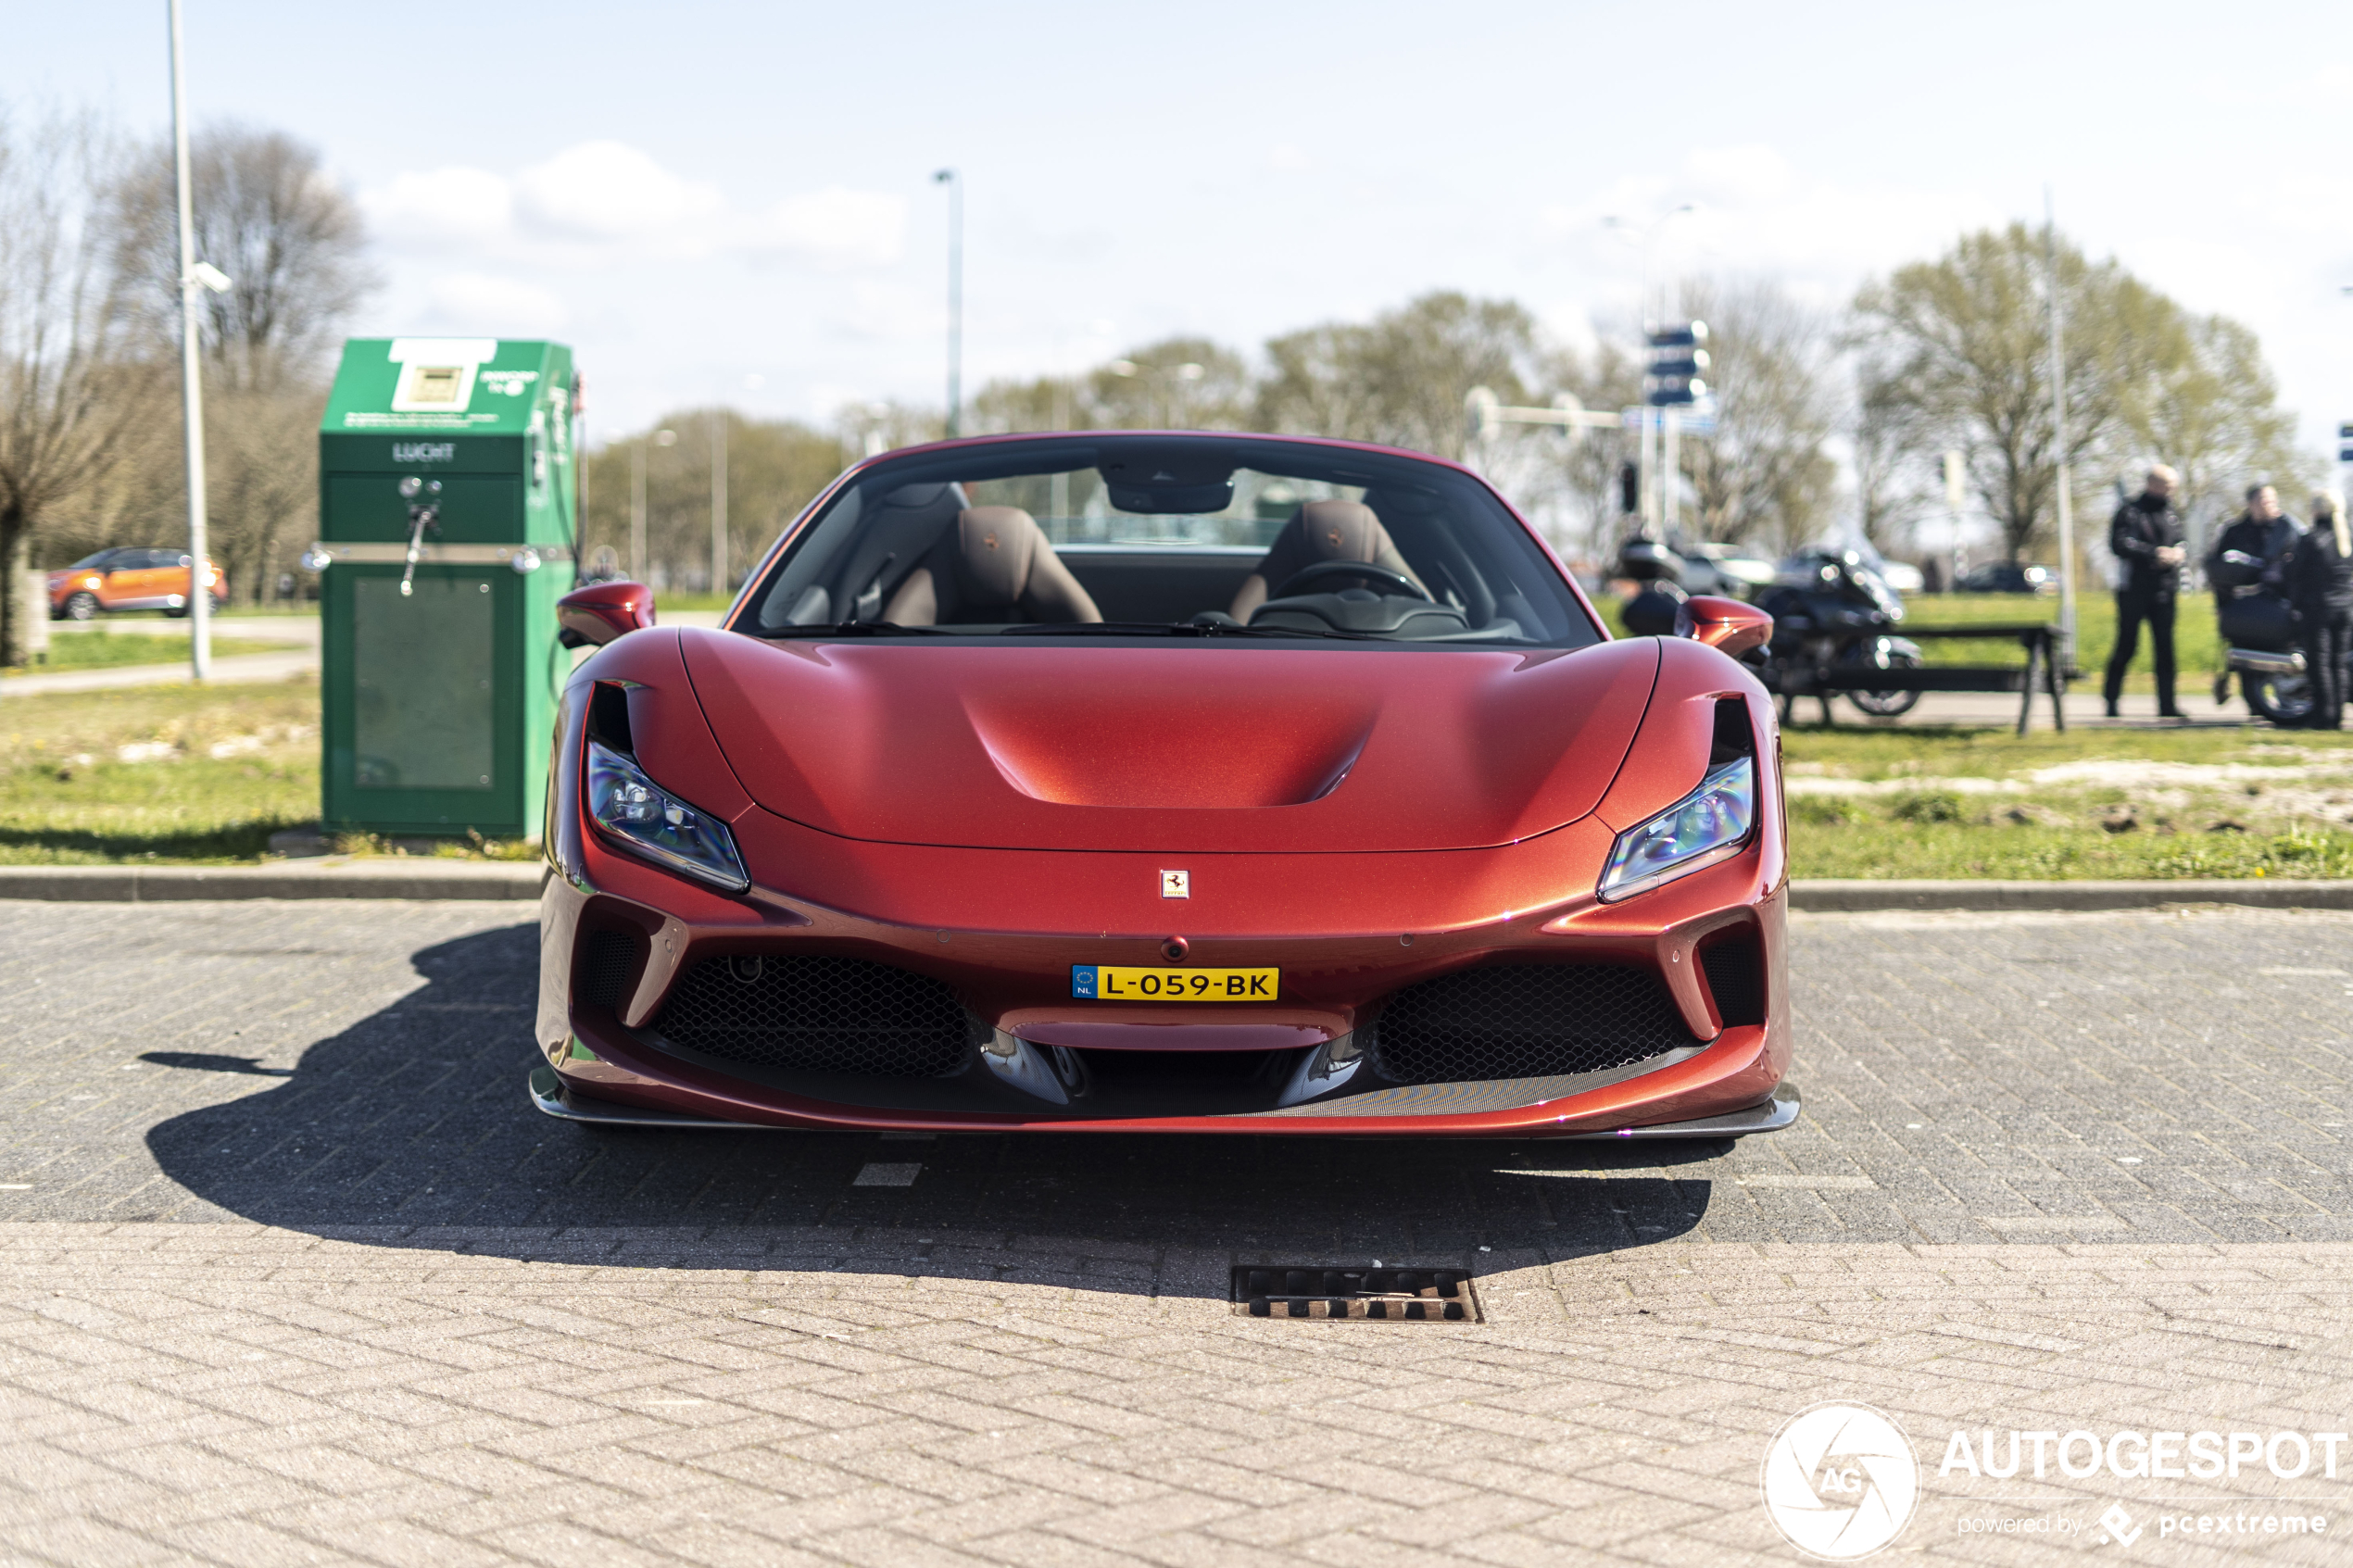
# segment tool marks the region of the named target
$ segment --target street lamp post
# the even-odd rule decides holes
[[[1672,487],[1677,478],[1670,466],[1680,461],[1663,413],[1645,408],[1638,435],[1638,468],[1641,477],[1641,513],[1645,529],[1658,526],[1657,519],[1671,508],[1661,501],[1660,487]],[[1641,246],[1640,307],[1654,320],[1665,320],[1664,298],[1655,302],[1652,297],[1652,265],[1655,244],[1673,219],[1697,211],[1697,204],[1685,202],[1646,223],[1638,224],[1617,216],[1605,217],[1603,223]],[[1662,480],[1661,468],[1668,470]]]
[[[664,427],[654,432],[651,440],[653,446],[666,449],[674,446],[678,439],[677,433]],[[653,566],[648,550],[647,551],[646,569],[649,575],[640,580],[646,582],[650,587]],[[643,549],[645,541],[641,532],[640,538],[632,542]],[[640,451],[641,462],[643,458],[643,445],[641,442]]]
[[[961,434],[961,358],[963,314],[962,266],[963,257],[963,183],[959,170],[950,167],[934,172],[934,182],[947,185],[950,207],[948,353],[946,436],[952,439]]]
[[[2045,260],[2049,314],[2049,351],[2060,575],[2061,657],[2071,669],[2075,657],[2077,621],[2075,560],[2070,466],[2068,459],[2068,405],[2063,338],[2063,308],[2056,253],[2055,208],[2046,187]]]
[[[711,476],[711,592],[722,595],[727,594],[726,578],[728,565],[727,466],[727,433],[725,408],[714,407],[710,416]]]
[[[632,461],[629,547],[629,573],[633,582],[647,582],[647,482],[646,460],[647,437],[641,436],[632,443]]]
[[[186,603],[191,624],[191,675],[197,683],[208,679],[210,671],[208,549],[201,382],[199,304],[203,291],[221,292],[232,282],[216,269],[196,259],[180,0],[168,0],[177,208],[180,294],[182,318],[182,358],[186,486],[188,502],[190,577]]]

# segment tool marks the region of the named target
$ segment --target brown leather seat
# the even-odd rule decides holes
[[[1032,516],[1017,508],[992,506],[965,508],[894,594],[883,613],[884,621],[908,626],[1022,621],[1067,623],[1101,621],[1103,617],[1087,592],[1059,558]]]
[[[1373,510],[1364,504],[1340,499],[1305,502],[1279,532],[1259,565],[1238,589],[1228,613],[1244,623],[1267,599],[1271,591],[1308,566],[1326,561],[1351,561],[1378,566],[1420,583]]]

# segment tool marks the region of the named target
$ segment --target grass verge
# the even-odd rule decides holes
[[[0,732],[6,739],[6,767],[0,770],[0,864],[248,863],[264,858],[271,833],[316,822],[320,809],[320,697],[314,677],[282,684],[201,688],[179,685],[9,696],[0,708]],[[536,852],[523,845],[459,841],[436,847],[434,854],[469,858],[527,859]],[[392,847],[371,837],[338,841],[346,853],[386,853]]]
[[[42,673],[71,670],[144,665],[185,664],[190,657],[185,639],[144,633],[117,633],[99,628],[52,635],[44,660],[33,665],[7,667],[6,674]],[[299,646],[278,640],[214,636],[210,642],[215,657],[299,651]]]
[[[1812,802],[1793,802],[1791,831],[1793,873],[1799,878],[2056,880],[2232,878],[2342,878],[2353,875],[2353,832],[2321,828],[2272,834],[2200,832],[2108,834],[2104,829],[1862,818],[1843,811],[1831,818],[1805,809]]]

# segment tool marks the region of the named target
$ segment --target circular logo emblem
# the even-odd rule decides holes
[[[1786,1539],[1802,1551],[1831,1561],[1851,1561],[1869,1555],[1893,1541],[1909,1523],[1919,1496],[1918,1462],[1908,1439],[1889,1417],[1867,1406],[1826,1402],[1799,1412],[1782,1426],[1767,1450],[1761,1486],[1768,1513]]]

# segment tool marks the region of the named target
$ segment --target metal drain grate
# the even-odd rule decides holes
[[[1231,1295],[1237,1315],[1275,1318],[1419,1322],[1482,1322],[1469,1276],[1461,1270],[1292,1268],[1269,1265],[1239,1265],[1231,1271]]]

